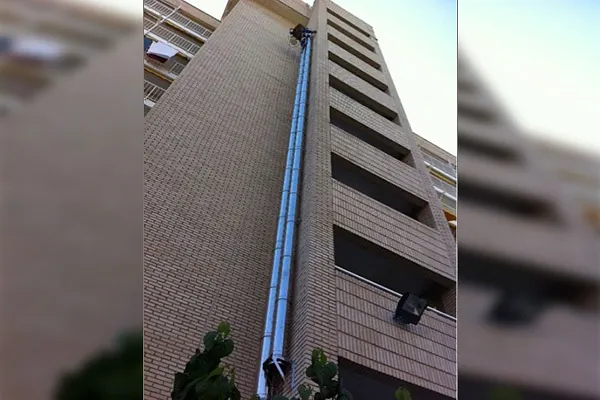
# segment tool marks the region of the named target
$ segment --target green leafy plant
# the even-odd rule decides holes
[[[230,326],[223,321],[216,331],[207,333],[203,340],[204,348],[202,352],[198,349],[187,364],[183,373],[175,373],[174,386],[171,395],[171,400],[240,400],[240,393],[235,384],[235,371],[221,366],[222,359],[228,356],[233,352],[234,346],[233,340],[229,338]],[[351,392],[343,388],[336,363],[328,361],[323,349],[314,349],[311,358],[311,363],[306,370],[306,375],[313,383],[316,389],[306,383],[298,388],[298,396],[291,399],[282,395],[274,396],[272,400],[352,400]],[[399,388],[395,394],[396,400],[412,400],[410,393],[404,388]],[[264,400],[255,395],[250,400]]]
[[[395,399],[398,400],[412,400],[412,397],[410,393],[406,388],[401,387],[397,389],[397,390],[395,393]]]
[[[235,384],[235,372],[234,368],[228,369],[220,364],[222,359],[230,355],[234,349],[234,342],[229,338],[230,326],[223,321],[216,331],[208,332],[203,338],[204,351],[197,349],[182,373],[176,373],[174,379],[174,386],[171,395],[171,400],[241,400],[241,395]]]
[[[522,398],[521,394],[516,390],[512,388],[503,386],[493,388],[490,392],[489,397],[490,400],[521,400]]]
[[[121,399],[134,400],[143,398],[143,389],[142,385],[143,379],[143,335],[139,332],[133,332],[125,335],[120,338],[115,348],[94,355],[77,370],[69,373],[62,377],[53,396],[55,400],[108,400]]]

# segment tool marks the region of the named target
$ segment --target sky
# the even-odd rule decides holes
[[[600,133],[596,123],[600,99],[600,22],[600,0],[458,0],[458,8],[455,0],[373,0],[367,3],[363,0],[336,0],[337,4],[371,24],[374,28],[394,82],[414,132],[456,155],[456,36],[480,76],[519,125],[529,133],[600,154]],[[217,18],[221,17],[227,0],[188,0],[193,4]],[[137,0],[86,0],[107,3],[115,1],[119,7],[139,10],[140,4]]]
[[[469,54],[475,67],[519,125],[533,134],[595,153],[600,155],[600,130],[597,122],[600,115],[600,0],[459,0],[458,15],[460,44]]]

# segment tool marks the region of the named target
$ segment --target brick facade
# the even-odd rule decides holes
[[[205,331],[227,316],[238,346],[230,362],[237,363],[238,381],[245,396],[256,390],[256,378],[284,166],[300,50],[289,45],[287,32],[294,22],[250,0],[231,3],[219,28],[146,118],[146,231],[145,246],[146,354],[147,398],[162,399],[169,394],[173,372],[182,367]],[[313,349],[320,346],[333,361],[341,357],[446,396],[455,396],[456,321],[429,310],[420,325],[409,331],[392,322],[391,314],[399,297],[336,270],[334,252],[334,226],[342,227],[411,261],[448,282],[456,280],[455,241],[449,229],[377,43],[373,38],[360,39],[373,46],[374,52],[355,41],[362,31],[373,32],[371,27],[328,0],[317,0],[306,16],[309,28],[318,31],[313,40],[296,247],[286,339],[286,356],[293,364],[291,375],[277,391],[290,394],[302,381]],[[414,196],[426,206],[415,220],[331,178],[333,153]],[[408,155],[403,162],[330,124],[330,108],[357,121],[403,149]],[[332,76],[368,99],[367,106],[330,86]],[[330,53],[375,79],[364,80],[330,60]],[[451,312],[455,312],[455,289],[449,288],[443,301]],[[339,16],[331,19],[339,30],[328,24],[328,7]],[[361,59],[338,46],[354,47]],[[370,64],[382,66],[380,72]]]

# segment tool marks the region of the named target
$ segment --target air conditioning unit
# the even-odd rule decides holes
[[[412,293],[404,293],[398,303],[395,311],[394,320],[401,323],[417,325],[428,305],[428,301]]]

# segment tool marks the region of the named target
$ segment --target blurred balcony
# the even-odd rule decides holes
[[[170,5],[168,5],[157,0],[144,0],[144,9],[156,16],[160,18],[163,18],[171,14],[167,20],[177,27],[189,34],[203,41],[204,42],[208,40],[212,34],[212,32],[183,14],[178,13],[170,14],[176,9]]]
[[[156,26],[154,21],[144,18],[144,30],[153,29],[149,32],[145,33],[146,36],[156,41],[164,42],[175,48],[180,53],[190,59],[200,50],[201,46],[188,40],[180,35],[177,34],[160,25]]]
[[[166,90],[150,82],[146,81],[144,83],[144,105],[149,107],[153,107],[156,103],[159,100]]]

